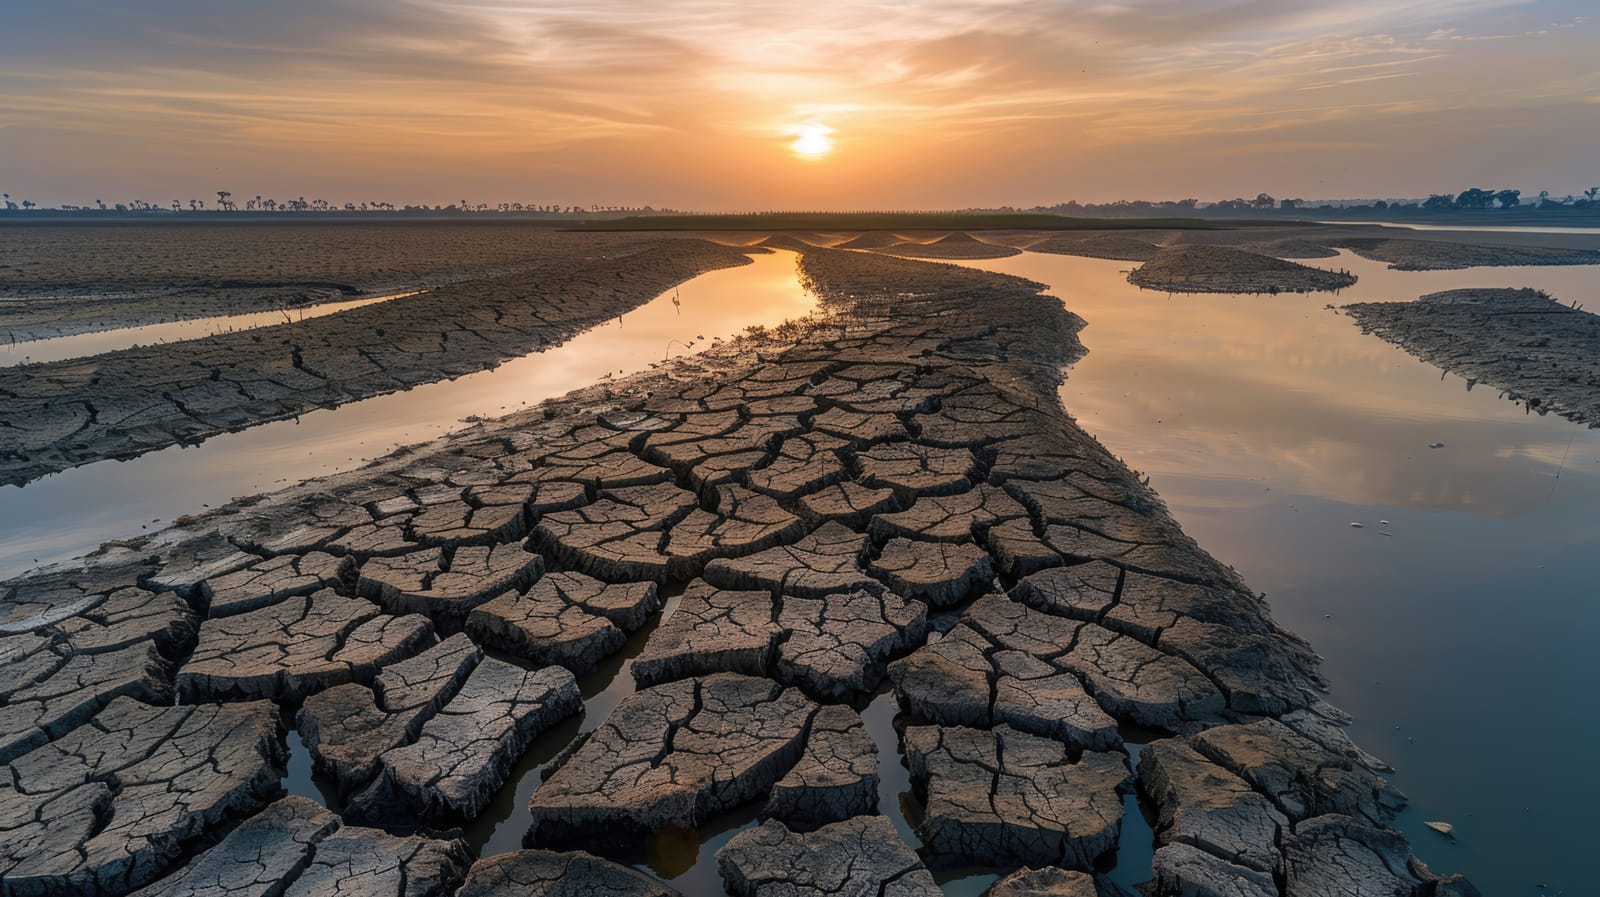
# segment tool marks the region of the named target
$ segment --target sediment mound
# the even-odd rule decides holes
[[[1250,251],[1282,259],[1309,259],[1337,257],[1338,251],[1313,240],[1286,238],[1245,245],[1241,247]]]
[[[1394,270],[1440,270],[1484,266],[1600,265],[1600,251],[1541,247],[1515,247],[1469,244],[1423,240],[1367,238],[1353,238],[1341,241],[1338,245],[1348,248],[1365,258],[1387,262]]]
[[[760,247],[801,252],[819,248],[821,238],[808,234],[785,234],[772,235],[755,244]],[[814,240],[819,242],[810,242]]]
[[[1161,246],[1147,239],[1119,234],[1096,234],[1089,236],[1065,235],[1051,236],[1026,248],[1033,252],[1080,256],[1093,258],[1134,261],[1150,261],[1160,252]]]
[[[1561,303],[1540,292],[1527,289],[1462,289],[1430,294],[1412,302],[1372,302],[1344,306],[1363,329],[1397,345],[1421,359],[1462,376],[1494,385],[1541,414],[1550,410],[1576,421],[1600,426],[1600,317]]]
[[[965,233],[957,232],[928,243],[905,242],[884,248],[885,252],[906,257],[938,259],[976,259],[1005,257],[1020,254],[1021,250],[1011,247],[985,242]]]
[[[902,237],[888,232],[866,232],[833,247],[844,249],[878,249],[902,243]]]
[[[1337,290],[1354,284],[1357,279],[1354,275],[1311,267],[1229,247],[1197,244],[1168,247],[1129,275],[1129,281],[1142,288],[1171,292],[1250,293],[1309,292],[1321,290]]]

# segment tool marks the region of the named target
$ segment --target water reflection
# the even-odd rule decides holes
[[[1064,403],[1086,428],[1140,470],[1165,477],[1157,487],[1170,503],[1180,499],[1186,483],[1236,479],[1260,486],[1255,495],[1234,497],[1229,503],[1260,503],[1267,489],[1352,503],[1463,511],[1486,516],[1516,516],[1545,505],[1557,471],[1577,469],[1568,476],[1593,475],[1600,452],[1600,431],[1585,431],[1558,417],[1539,417],[1496,393],[1421,362],[1385,342],[1361,333],[1349,317],[1324,306],[1373,299],[1413,299],[1420,294],[1465,286],[1536,286],[1564,299],[1589,300],[1598,288],[1595,268],[1476,269],[1445,272],[1397,272],[1346,252],[1324,266],[1350,268],[1362,280],[1338,296],[1170,295],[1131,289],[1122,276],[1128,263],[1036,254],[968,264],[1046,282],[1089,324],[1080,336],[1091,352],[1071,372],[1062,393]]]
[[[422,294],[421,290],[330,302],[290,309],[198,318],[132,327],[119,328],[51,338],[0,344],[0,367],[74,359],[139,346],[147,346],[196,339],[223,333],[242,331],[310,319],[392,300]]]
[[[1600,781],[1566,772],[1588,768],[1600,721],[1591,711],[1600,676],[1591,659],[1600,631],[1595,547],[1600,540],[1600,432],[1536,413],[1406,355],[1323,306],[1368,299],[1412,299],[1429,291],[1476,286],[1535,287],[1594,309],[1600,284],[1596,268],[1509,268],[1400,273],[1347,253],[1318,265],[1349,268],[1362,280],[1339,296],[1177,296],[1135,291],[1121,279],[1126,263],[1027,253],[1014,258],[962,263],[1042,281],[1088,324],[1080,335],[1090,353],[1072,368],[1060,394],[1067,409],[1109,449],[1146,474],[1188,533],[1268,596],[1278,620],[1308,639],[1323,656],[1334,702],[1357,716],[1351,735],[1400,770],[1392,779],[1413,801],[1398,823],[1420,857],[1436,869],[1467,872],[1485,894],[1581,893],[1592,872],[1583,863]],[[1447,840],[1422,825],[1429,818],[1456,824],[1456,838]],[[1562,734],[1556,739],[1528,737],[1530,726]]]
[[[469,416],[498,416],[615,375],[634,372],[664,358],[704,348],[712,338],[732,335],[750,324],[771,326],[809,314],[816,300],[797,283],[794,253],[778,251],[753,257],[753,264],[704,274],[613,321],[609,321],[553,349],[515,359],[495,369],[349,404],[212,438],[197,446],[168,448],[125,462],[102,462],[48,476],[23,487],[0,486],[0,577],[15,575],[34,565],[79,556],[107,539],[126,538],[180,515],[223,504],[234,497],[273,490],[309,477],[352,469],[401,445],[426,441],[455,429]]]

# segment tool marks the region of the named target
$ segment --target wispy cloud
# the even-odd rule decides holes
[[[1596,32],[1574,0],[982,0],[894,4],[815,0],[807,4],[707,0],[552,2],[533,0],[281,0],[270,4],[231,0],[55,0],[12,11],[0,47],[0,178],[63,188],[128,177],[167,187],[200,171],[276,184],[300,179],[333,194],[342,182],[368,189],[489,190],[531,187],[566,201],[636,199],[711,204],[739,195],[773,205],[847,195],[885,204],[944,185],[951,205],[979,190],[1033,191],[1040,199],[1082,183],[1059,172],[1090,163],[1108,165],[1090,193],[1117,195],[1150,173],[1137,168],[1192,141],[1193,159],[1167,166],[1195,183],[1180,192],[1225,191],[1260,171],[1236,162],[1279,135],[1307,156],[1317,137],[1336,148],[1353,128],[1377,135],[1426,117],[1435,129],[1521,103],[1553,117],[1593,103]],[[797,170],[782,146],[787,129],[810,121],[831,126],[838,149],[827,165]],[[1473,46],[1491,39],[1499,47],[1491,69]],[[997,175],[996,159],[1018,160]]]

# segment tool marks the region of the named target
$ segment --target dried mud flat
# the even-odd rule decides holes
[[[19,341],[193,318],[293,309],[309,304],[359,296],[397,293],[522,270],[529,262],[570,253],[574,238],[548,227],[511,223],[350,224],[249,222],[217,225],[198,223],[0,227],[0,300],[0,333],[5,339]],[[626,237],[586,236],[591,252],[626,243]]]
[[[494,367],[505,361],[557,343],[627,311],[705,271],[749,263],[746,254],[702,240],[648,239],[620,243],[609,235],[565,235],[559,253],[546,246],[543,258],[522,264],[516,272],[459,281],[428,292],[313,319],[187,341],[178,345],[134,348],[85,358],[0,369],[0,484],[20,484],[52,472],[104,459],[125,459],[176,444],[193,444],[218,434]]]
[[[1124,234],[1106,233],[1086,236],[1070,235],[1051,236],[1026,246],[1027,251],[1126,261],[1148,261],[1156,257],[1162,249],[1159,243],[1153,240]]]
[[[1600,316],[1568,306],[1538,291],[1523,289],[1468,289],[1429,294],[1413,302],[1370,302],[1343,306],[1365,331],[1377,335],[1425,361],[1475,382],[1485,382],[1539,413],[1555,413],[1575,421],[1600,427]]]
[[[961,232],[955,232],[929,242],[905,241],[877,247],[877,251],[896,256],[925,259],[984,259],[1008,257],[1019,254],[1021,249],[986,241]]]
[[[1526,246],[1499,246],[1456,241],[1366,238],[1336,240],[1333,245],[1345,247],[1366,258],[1389,263],[1391,268],[1398,270],[1444,270],[1483,266],[1600,265],[1600,251]]]
[[[1353,285],[1357,278],[1349,273],[1324,270],[1226,246],[1201,244],[1179,244],[1166,247],[1152,259],[1129,273],[1128,281],[1142,288],[1177,293],[1263,293],[1333,291]]]
[[[1083,322],[1025,280],[862,253],[811,249],[801,263],[824,306],[795,341],[756,337],[397,453],[371,466],[223,508],[193,523],[0,585],[0,662],[5,666],[0,789],[0,894],[123,894],[668,895],[670,887],[604,856],[627,856],[657,832],[695,826],[738,806],[760,807],[761,825],[739,832],[715,856],[728,891],[740,895],[938,895],[934,867],[978,866],[1009,874],[990,893],[1125,894],[1100,873],[1114,860],[1126,793],[1137,792],[1158,821],[1149,896],[1474,895],[1466,881],[1435,878],[1387,825],[1405,801],[1343,733],[1346,717],[1325,702],[1310,647],[1274,624],[1263,601],[1180,531],[1155,494],[1064,414],[1054,392]],[[650,632],[630,672],[641,686],[549,764],[530,802],[526,850],[475,860],[448,829],[478,815],[527,745],[582,709],[577,681],[637,630]],[[920,801],[916,845],[903,842],[878,805],[877,751],[855,708],[886,686],[902,706],[900,749]],[[282,795],[288,710],[334,796],[330,808]],[[1160,736],[1131,758],[1119,733],[1128,726]],[[675,613],[658,625],[660,586],[684,589]]]

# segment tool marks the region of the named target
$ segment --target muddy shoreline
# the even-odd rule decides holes
[[[552,893],[566,875],[614,882],[621,893],[669,893],[645,874],[601,859],[546,852],[582,837],[585,848],[621,859],[666,832],[703,825],[716,813],[754,805],[765,822],[737,833],[717,856],[723,879],[737,893],[754,893],[800,871],[816,882],[806,894],[854,888],[937,895],[930,867],[1059,865],[1076,870],[1069,883],[1106,893],[1126,794],[1137,792],[1157,821],[1152,897],[1224,888],[1249,896],[1333,891],[1473,895],[1467,883],[1434,878],[1386,824],[1404,801],[1341,731],[1348,718],[1325,702],[1310,646],[1273,623],[1264,601],[1184,534],[1151,490],[1068,417],[1055,395],[1084,323],[1028,280],[871,254],[810,249],[802,273],[824,301],[813,319],[455,433],[354,471],[234,504],[152,537],[105,545],[96,557],[0,585],[8,677],[5,814],[0,880],[20,894],[69,887],[100,895],[242,874],[305,888],[342,856],[380,851],[399,858],[381,873],[430,893]],[[529,742],[577,711],[575,682],[658,612],[657,589],[687,586],[672,616],[648,637],[632,672],[642,687],[556,757],[530,801],[529,851],[476,860],[450,835],[388,833],[368,826],[427,816],[439,832],[479,813]],[[901,750],[921,812],[912,844],[872,811],[879,774],[853,705],[887,681],[901,707]],[[284,757],[281,708],[320,716],[380,736],[344,738],[324,727],[310,740],[320,770],[345,776],[331,814],[305,799],[278,800]],[[87,748],[104,728],[150,744],[156,763]],[[209,757],[226,775],[163,786],[178,756]],[[225,861],[263,843],[288,861],[264,870]],[[93,824],[51,826],[43,807],[92,807]],[[1122,730],[1153,733],[1143,751],[1124,752]],[[367,745],[357,757],[330,745]]]
[[[0,339],[22,341],[179,320],[295,308],[332,299],[398,293],[464,280],[516,273],[531,261],[561,255],[566,238],[547,227],[532,225],[440,222],[424,227],[371,223],[334,226],[259,222],[209,227],[193,224],[73,225],[0,228],[0,306]],[[624,239],[593,236],[584,242],[591,246],[621,245]]]
[[[1334,291],[1353,285],[1357,278],[1346,272],[1325,270],[1257,253],[1220,245],[1180,244],[1166,247],[1128,275],[1128,281],[1141,288],[1176,293],[1224,293],[1231,294]]]
[[[1377,335],[1429,363],[1467,379],[1469,383],[1481,382],[1505,392],[1507,397],[1538,413],[1554,413],[1592,427],[1600,426],[1600,317],[1532,290],[1485,289],[1448,291],[1421,297],[1414,302],[1360,303],[1342,306],[1366,332]]]
[[[106,459],[124,459],[175,444],[193,444],[214,435],[493,367],[504,361],[557,343],[633,308],[677,284],[708,270],[747,263],[747,256],[731,248],[696,240],[652,239],[614,248],[609,238],[572,237],[564,254],[533,263],[516,273],[453,283],[428,292],[313,319],[166,345],[128,349],[91,357],[0,369],[0,394],[7,408],[0,436],[0,483],[23,483],[55,471]]]

